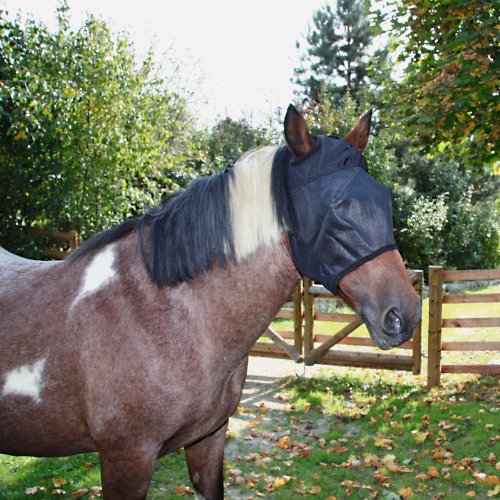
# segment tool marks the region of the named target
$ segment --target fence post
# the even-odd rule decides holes
[[[69,238],[68,238],[70,250],[73,250],[79,247],[80,243],[80,234],[75,230],[70,230],[68,233]]]
[[[413,338],[413,348],[412,353],[414,362],[412,372],[415,376],[416,375],[420,374],[421,370],[422,344],[422,319],[417,325]],[[416,291],[419,296],[420,302],[420,307],[422,307],[423,283],[423,270],[414,270],[415,276],[414,287]]]
[[[428,341],[428,367],[427,388],[439,386],[441,371],[441,343],[442,321],[443,266],[429,266],[429,318]]]
[[[304,299],[304,330],[303,355],[304,359],[307,359],[309,353],[314,347],[313,329],[314,319],[314,296],[310,292],[310,288],[313,282],[309,279],[304,277],[303,281]]]
[[[295,349],[298,353],[302,355],[303,349],[303,309],[302,305],[303,285],[302,279],[300,279],[295,288],[292,295],[293,299],[293,310],[294,332],[294,345]]]

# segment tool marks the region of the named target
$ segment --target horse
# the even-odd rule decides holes
[[[161,206],[93,237],[64,261],[32,261],[0,250],[0,453],[47,457],[97,451],[100,459],[103,497],[110,499],[145,499],[157,458],[183,447],[196,498],[222,499],[224,442],[228,420],[239,403],[246,375],[249,350],[287,299],[304,271],[339,293],[367,323],[371,336],[380,348],[389,349],[409,339],[420,317],[420,304],[391,235],[390,192],[367,174],[362,156],[368,140],[372,114],[364,115],[344,139],[312,135],[302,114],[290,104],[284,120],[285,143],[281,146],[267,146],[246,153],[228,170],[194,180],[188,187],[167,198]]]

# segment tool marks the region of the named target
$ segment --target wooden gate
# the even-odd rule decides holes
[[[421,322],[417,325],[413,338],[398,348],[411,351],[411,355],[381,353],[376,350],[375,345],[365,331],[364,336],[347,337],[364,324],[353,311],[319,311],[316,306],[317,300],[340,304],[341,309],[347,307],[341,298],[333,295],[320,285],[316,285],[307,278],[303,278],[295,290],[288,308],[282,309],[276,318],[293,318],[293,331],[277,331],[270,327],[264,334],[265,340],[260,339],[253,347],[250,353],[252,355],[292,359],[297,362],[303,362],[307,365],[322,364],[381,368],[411,371],[416,374],[420,373],[421,361]],[[421,298],[423,275],[422,271],[410,271],[409,276],[417,292]],[[364,350],[353,350],[346,346],[362,346]]]
[[[276,317],[278,319],[293,319],[293,331],[288,330],[281,331],[269,326],[261,338],[255,343],[250,352],[250,355],[265,357],[284,358],[289,358],[298,363],[303,361],[302,353],[303,345],[303,291],[303,282],[300,280],[293,292],[288,303],[281,309]],[[263,341],[263,337],[272,341],[272,343]],[[294,343],[289,343],[290,339]]]
[[[413,371],[414,374],[419,374],[421,367],[421,322],[417,325],[412,340],[406,342],[396,349],[411,350],[411,355],[399,354],[389,354],[378,352],[374,343],[365,331],[362,336],[348,337],[365,324],[352,312],[321,312],[316,310],[315,304],[317,300],[321,299],[334,301],[338,304],[345,304],[339,296],[334,296],[323,287],[304,279],[304,361],[306,365],[321,364],[366,367]],[[415,289],[421,298],[422,294],[423,275],[422,271],[410,271],[409,276]],[[362,346],[364,350],[353,350],[347,346]],[[317,332],[322,322],[329,322],[321,328],[323,332]],[[339,330],[339,324],[344,325]]]
[[[500,374],[500,364],[485,365],[475,364],[442,364],[443,351],[500,351],[500,342],[480,342],[476,341],[452,342],[442,342],[442,328],[500,327],[500,317],[482,318],[443,318],[443,304],[487,303],[491,302],[500,303],[500,293],[484,294],[449,294],[443,293],[443,284],[447,281],[495,280],[500,279],[500,269],[484,270],[468,270],[446,271],[440,266],[429,266],[429,340],[428,377],[427,381],[428,387],[439,386],[441,373],[481,373]]]

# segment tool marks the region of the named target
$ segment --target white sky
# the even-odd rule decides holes
[[[172,54],[181,64],[180,71],[187,88],[195,91],[196,98],[192,106],[204,123],[213,124],[218,117],[227,115],[237,118],[244,116],[260,124],[279,107],[285,109],[293,97],[293,85],[289,81],[298,62],[298,54],[295,43],[303,40],[314,11],[324,4],[327,0],[207,0],[68,0],[73,28],[79,27],[87,12],[102,17],[115,32],[125,30],[129,33],[139,54],[143,54],[154,41],[157,54]],[[54,29],[57,0],[0,0],[0,6],[5,8],[11,16],[20,11],[23,18],[29,13]]]

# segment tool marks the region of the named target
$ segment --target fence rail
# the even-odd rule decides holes
[[[76,230],[72,230],[65,232],[57,231],[59,232],[50,232],[37,228],[32,228],[31,231],[36,236],[47,238],[64,243],[68,250],[62,250],[58,248],[48,248],[43,251],[42,255],[51,259],[62,260],[66,258],[72,250],[76,249],[80,244],[81,240],[80,235]]]
[[[431,387],[439,385],[442,373],[500,374],[500,365],[496,364],[485,365],[473,364],[442,364],[443,352],[492,351],[500,351],[500,342],[479,341],[457,342],[442,342],[442,328],[469,328],[500,327],[500,318],[443,318],[443,304],[468,304],[500,302],[500,294],[496,293],[480,294],[446,294],[443,289],[444,282],[449,281],[496,280],[500,279],[500,269],[446,271],[440,266],[429,266],[429,350],[427,386]]]

